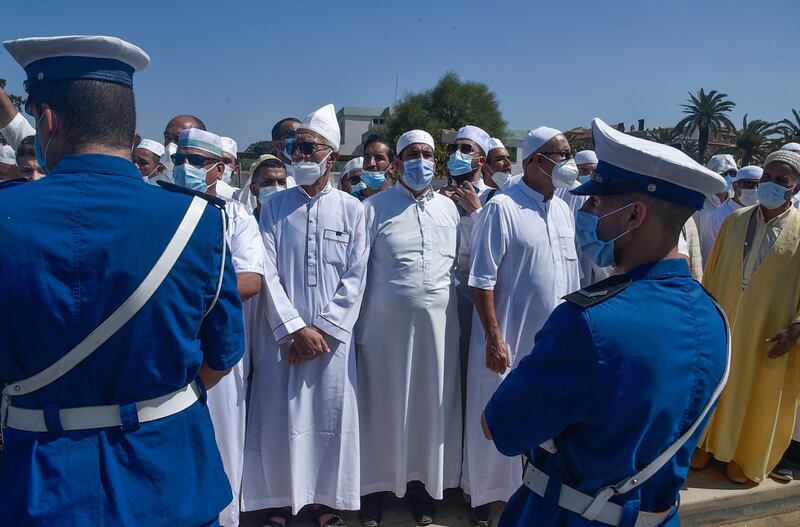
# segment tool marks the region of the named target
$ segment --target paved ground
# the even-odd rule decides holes
[[[683,527],[800,527],[800,480],[786,485],[769,479],[759,485],[737,485],[727,481],[721,464],[714,463],[707,470],[692,473],[686,487],[681,494],[681,517]],[[445,500],[439,507],[435,526],[450,527],[469,527],[468,510],[460,491],[451,490],[445,493]],[[413,527],[415,523],[404,500],[394,499],[386,503],[383,527]],[[262,517],[258,512],[244,514],[241,527],[260,527]],[[304,510],[299,517],[293,520],[292,527],[316,527]],[[344,521],[351,527],[360,527],[356,512],[348,512],[344,514]],[[501,504],[496,504],[493,513],[494,526],[501,510]],[[800,470],[795,475],[800,479]]]

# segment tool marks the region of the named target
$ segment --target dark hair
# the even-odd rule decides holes
[[[35,157],[34,136],[30,135],[21,140],[17,147],[16,154],[16,158],[27,157]]]
[[[271,131],[271,136],[273,141],[278,140],[281,134],[280,130],[283,124],[287,122],[292,122],[300,124],[302,122],[298,119],[293,117],[287,117],[277,122],[274,126]]]
[[[75,148],[88,144],[104,145],[109,147],[130,149],[134,140],[135,128],[135,106],[132,88],[119,84],[94,80],[67,80],[49,82],[36,87],[29,95],[29,104],[34,105],[40,113],[42,103],[47,103],[55,112],[70,147]]]
[[[395,145],[388,139],[382,136],[378,135],[371,135],[366,138],[363,149],[365,153],[368,145],[375,142],[380,143],[388,147],[389,151],[388,157],[389,161],[393,161],[395,156]]]

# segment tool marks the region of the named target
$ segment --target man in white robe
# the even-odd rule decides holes
[[[499,139],[491,137],[487,146],[486,162],[483,167],[482,180],[487,187],[487,191],[481,195],[481,204],[484,205],[497,193],[508,184],[512,176],[511,171],[512,162],[510,153]]]
[[[726,218],[734,211],[740,208],[758,204],[757,192],[758,184],[763,172],[763,168],[756,166],[746,166],[736,172],[733,182],[734,197],[726,201],[706,218],[705,230],[701,236],[701,245],[703,260],[707,259],[710,255],[719,232]]]
[[[230,185],[234,178],[238,181],[241,168],[238,159],[238,145],[236,141],[229,137],[221,137],[222,142],[223,158],[225,167],[222,179],[218,181],[215,187],[215,191],[217,195],[226,199],[235,199],[234,195],[240,190]]]
[[[571,188],[577,176],[568,141],[562,133],[551,128],[541,127],[530,132],[523,143],[523,178],[487,203],[480,215],[474,231],[469,285],[473,288],[476,309],[473,321],[467,384],[464,467],[462,473],[462,487],[472,500],[471,521],[478,526],[488,525],[489,503],[496,501],[507,501],[519,485],[522,475],[520,460],[502,456],[482,434],[480,419],[483,409],[510,369],[514,368],[534,347],[534,337],[563,296],[580,288],[580,276],[575,244],[574,217],[568,206],[554,194],[556,187]]]
[[[355,198],[330,186],[329,175],[338,157],[340,133],[333,105],[328,105],[305,117],[292,143],[293,171],[298,186],[272,195],[260,215],[260,229],[266,250],[266,293],[258,297],[264,313],[253,351],[253,373],[246,441],[242,504],[244,510],[270,509],[265,515],[268,525],[283,525],[305,505],[314,504],[313,515],[320,526],[338,524],[341,520],[332,508],[355,510],[360,508],[359,428],[356,394],[357,380],[352,334],[362,300],[368,256],[368,246],[363,205]]]
[[[356,331],[358,359],[362,499],[361,520],[364,527],[374,527],[380,523],[383,498],[388,491],[402,498],[408,492],[415,521],[421,525],[431,524],[435,513],[434,499],[442,500],[444,489],[459,487],[461,456],[461,408],[458,341],[458,317],[453,276],[458,246],[459,214],[452,200],[431,190],[430,180],[412,180],[405,174],[404,165],[425,164],[432,178],[435,163],[433,138],[426,131],[414,130],[402,135],[398,141],[395,168],[401,174],[398,184],[367,199],[364,204],[371,247],[363,312]]]

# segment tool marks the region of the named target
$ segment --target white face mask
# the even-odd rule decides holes
[[[508,183],[511,176],[511,172],[494,172],[491,177],[492,181],[501,189],[504,189]]]
[[[269,197],[269,196],[286,189],[286,187],[275,185],[277,186],[267,186],[259,188],[259,200],[262,204],[265,199]]]
[[[231,183],[232,172],[233,168],[229,166],[226,165],[223,172],[222,181],[227,184]]]
[[[758,202],[757,189],[742,189],[738,201],[744,206],[749,206],[756,205]]]
[[[572,187],[577,179],[579,171],[573,159],[570,159],[559,162],[555,162],[546,156],[543,156],[555,164],[551,172],[548,176],[552,178],[553,184],[556,188],[572,188]]]
[[[314,184],[325,172],[325,165],[332,152],[331,150],[319,163],[309,162],[302,162],[292,161],[292,175],[297,184],[301,186],[306,186]]]

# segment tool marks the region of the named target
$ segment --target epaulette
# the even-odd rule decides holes
[[[224,210],[225,208],[225,201],[221,198],[207,194],[206,193],[190,189],[176,184],[163,181],[157,181],[157,183],[160,187],[172,192],[175,192],[193,196],[200,197],[219,209]]]
[[[583,308],[594,306],[614,296],[629,286],[633,280],[628,276],[623,274],[621,275],[615,275],[587,287],[564,297],[564,299]]]

